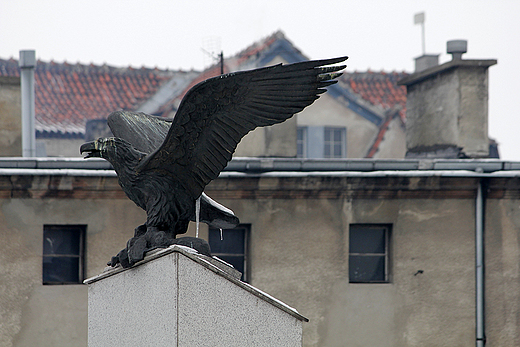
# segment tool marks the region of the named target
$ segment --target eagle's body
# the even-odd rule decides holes
[[[128,197],[138,206],[147,211],[147,218],[146,225],[161,230],[167,231],[174,236],[185,233],[189,221],[195,219],[195,200],[186,198],[189,194],[175,177],[159,170],[149,171],[144,171],[140,174],[136,175],[139,165],[147,154],[138,151],[127,142],[119,139],[113,139],[117,152],[107,158],[112,164],[118,176],[119,183]]]
[[[108,123],[115,137],[99,140],[82,145],[81,152],[88,152],[87,157],[102,157],[112,164],[118,176],[120,185],[128,197],[147,212],[147,222],[136,229],[134,237],[130,239],[126,248],[112,260],[111,265],[121,262],[122,266],[130,266],[144,257],[144,252],[155,247],[165,247],[175,242],[176,235],[186,232],[189,221],[195,219],[195,202],[200,198],[200,220],[212,226],[230,229],[238,224],[238,218],[228,209],[212,200],[203,193],[204,187],[224,169],[242,137],[257,127],[281,123],[314,102],[329,84],[333,84],[343,66],[321,67],[344,61],[346,57],[340,58],[275,66],[225,75],[209,79],[195,86],[185,95],[173,120],[169,120],[140,113],[121,111],[112,113],[108,118]]]

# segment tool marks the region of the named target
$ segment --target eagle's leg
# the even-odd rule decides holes
[[[188,220],[179,221],[166,230],[155,226],[149,226],[146,224],[141,225],[136,228],[134,233],[134,237],[128,240],[126,248],[122,250],[106,264],[113,267],[120,263],[125,268],[131,267],[137,262],[143,260],[146,252],[158,248],[165,248],[175,243],[176,235],[186,233],[189,222]]]
[[[119,256],[122,267],[130,267],[139,261],[143,260],[146,252],[158,248],[165,248],[174,243],[175,238],[171,236],[165,231],[153,226],[147,226],[145,232],[143,226],[139,226],[136,230],[135,236],[128,241],[126,249],[120,252]],[[127,256],[128,261],[126,261],[125,256]],[[120,259],[122,255],[123,259]]]
[[[139,237],[145,234],[147,230],[147,226],[148,225],[144,224],[142,225],[141,225],[136,228],[135,229],[134,233],[134,237]]]
[[[144,236],[146,240],[149,250],[157,248],[165,248],[173,244],[175,239],[175,235],[173,235],[167,231],[161,229],[157,227],[151,227],[149,226]]]
[[[136,240],[143,236],[146,233],[147,229],[146,223],[135,228],[134,237],[128,240],[126,248],[120,251],[117,255],[112,257],[110,261],[106,265],[114,267],[120,263],[124,268],[130,267],[130,260],[128,256],[128,250],[135,244]]]

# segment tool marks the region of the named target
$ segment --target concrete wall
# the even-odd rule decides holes
[[[459,142],[458,121],[458,116],[460,112],[460,94],[456,92],[459,88],[459,81],[456,74],[452,72],[437,76],[437,78],[428,80],[408,87],[407,92],[407,104],[406,141],[408,151],[439,146],[448,146],[457,147]]]
[[[475,346],[474,214],[477,179],[468,177],[384,177],[364,177],[329,175],[228,177],[223,176],[209,185],[206,193],[216,200],[234,210],[243,223],[251,223],[250,258],[251,284],[294,307],[311,322],[304,324],[304,346]],[[86,290],[84,286],[41,286],[42,229],[44,224],[87,224],[87,277],[100,273],[108,259],[123,247],[137,225],[144,221],[146,215],[123,196],[114,177],[98,177],[0,176],[0,312],[2,316],[0,327],[0,346],[86,346]],[[520,263],[520,181],[514,178],[494,178],[489,180],[486,205],[486,333],[489,346],[513,346],[519,341]],[[348,281],[348,230],[351,223],[392,223],[390,284],[353,284]],[[207,237],[207,228],[203,227],[200,236]]]
[[[20,79],[17,77],[0,76],[0,156],[22,156],[21,129],[21,100]]]
[[[379,129],[377,126],[349,109],[337,100],[326,94],[324,94],[320,99],[297,115],[298,126],[344,127],[346,130],[346,158],[364,158],[378,133]]]
[[[284,122],[271,126],[258,128],[246,135],[239,144],[234,154],[235,157],[296,157],[296,118],[294,117]]]
[[[37,146],[41,146],[44,151],[41,156],[54,157],[82,157],[79,151],[81,145],[86,142],[84,139],[69,139],[47,138],[37,139]]]
[[[338,179],[305,178],[301,180],[262,178],[257,182],[258,191],[255,200],[219,200],[241,217],[241,222],[252,224],[251,239],[251,283],[295,307],[311,321],[304,325],[304,346],[474,346],[474,337],[474,201],[466,198],[448,199],[383,199],[377,194],[372,198],[352,199],[349,193],[341,192],[342,188],[356,186],[356,182]],[[348,229],[350,223],[392,223],[392,281],[387,284],[351,284],[348,280]],[[431,184],[420,180],[383,183],[398,187]],[[309,185],[319,191],[313,198],[298,198]],[[278,191],[276,195],[293,194],[295,199],[279,198],[268,198],[270,192]],[[218,193],[213,192],[212,197],[217,198]]]
[[[520,297],[519,293],[520,283],[520,205],[518,199],[489,199],[486,206],[487,212],[485,230],[486,243],[485,247],[486,267],[486,285],[485,289],[486,295],[486,328],[487,342],[489,346],[514,346],[520,343]]]
[[[284,157],[296,157],[296,126],[342,127],[346,129],[346,152],[348,158],[364,158],[379,130],[377,126],[354,112],[325,93],[318,100],[291,119],[281,124],[269,127],[257,129],[246,136],[240,143],[235,153],[236,157],[247,156],[257,157],[261,156]],[[388,149],[389,154],[394,150]],[[404,143],[404,133],[402,138]]]
[[[487,157],[489,153],[488,122],[488,69],[484,67],[478,68],[463,68],[457,70],[459,80],[460,90],[461,113],[459,119],[459,143],[464,153],[471,157]]]
[[[406,152],[406,138],[405,127],[401,120],[397,117],[394,117],[390,122],[387,130],[378,148],[378,151],[374,154],[373,158],[383,159],[386,158],[397,158],[401,159],[405,158]]]
[[[88,184],[82,179],[72,181],[70,177],[64,177],[63,180],[49,177],[0,176],[1,187],[0,198],[0,346],[43,346],[47,347],[64,346],[87,346],[87,288],[83,285],[42,285],[43,224],[87,224],[87,243],[86,276],[92,276],[101,272],[109,259],[125,246],[126,240],[131,237],[133,228],[145,220],[145,214],[130,201],[120,194],[117,182],[112,179],[112,185],[106,183],[103,179],[92,182],[95,187],[103,187],[104,193],[95,198],[81,198],[74,194],[72,186]],[[111,188],[116,188],[115,193]]]
[[[471,158],[487,157],[489,153],[488,122],[488,67],[496,64],[496,60],[453,60],[453,61],[410,75],[398,83],[407,85],[407,106],[406,139],[408,153],[416,156],[420,153],[432,153],[449,148]]]

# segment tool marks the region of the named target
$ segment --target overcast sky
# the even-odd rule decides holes
[[[311,59],[348,55],[348,71],[414,71],[414,58],[422,54],[421,27],[413,22],[414,14],[425,11],[426,53],[439,54],[441,64],[451,59],[446,53],[446,41],[454,39],[468,39],[468,53],[463,56],[467,59],[498,59],[498,65],[490,68],[489,134],[499,142],[502,159],[520,160],[520,114],[517,102],[520,90],[520,71],[518,61],[520,54],[520,0],[456,0],[446,1],[396,0],[392,1],[374,0],[343,1],[277,0],[250,1],[242,0],[196,0],[184,1],[162,0],[0,0],[0,58],[18,58],[19,50],[35,49],[38,58],[45,61],[93,63],[117,66],[154,67],[176,69],[203,69],[210,61],[203,49],[210,50],[220,46],[226,56],[230,56],[278,30],[282,30],[290,41]]]

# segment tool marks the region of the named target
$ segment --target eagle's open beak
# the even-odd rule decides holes
[[[101,157],[101,151],[99,150],[99,146],[97,141],[91,141],[93,142],[84,143],[80,148],[80,153],[88,152],[86,156],[83,158],[85,159],[93,157]]]

